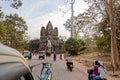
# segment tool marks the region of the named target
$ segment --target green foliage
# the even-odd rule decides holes
[[[79,39],[71,38],[70,38],[65,42],[64,46],[66,50],[67,51],[72,55],[77,54],[77,53],[80,49],[81,48],[85,45],[85,42]]]
[[[106,53],[110,52],[111,48],[110,45],[111,47],[110,43],[111,45],[111,41],[110,30],[110,26],[107,26],[108,22],[108,18],[106,18],[96,26],[98,26],[99,33],[100,32],[102,33],[94,39],[96,39],[96,44],[99,50]]]
[[[6,29],[6,25],[5,27],[4,22],[0,22],[0,36],[3,37],[7,31]]]
[[[4,42],[4,39],[7,33],[7,28],[2,20],[0,23],[0,42]]]
[[[13,4],[12,2],[11,7],[15,8],[16,9],[17,9],[22,6],[22,4],[21,0],[13,0]]]
[[[29,43],[29,49],[32,51],[37,51],[38,52],[39,51],[39,47],[40,43],[39,39],[33,39],[35,40],[31,40]]]
[[[108,18],[106,18],[96,26],[98,26],[99,33],[101,33],[101,35],[100,35],[95,38],[96,40],[96,45],[97,45],[99,50],[103,52],[108,52],[106,53],[110,52],[111,48],[111,41],[110,30],[110,26],[106,26],[108,25]],[[119,50],[120,48],[120,42],[119,44],[120,39],[119,41],[120,36],[118,35],[120,35],[119,30],[119,28],[117,28],[117,36],[116,34],[117,38],[117,43]],[[119,26],[118,25],[118,27],[119,27]]]
[[[65,42],[65,46],[64,44],[66,50],[68,51],[71,50],[78,50],[79,46],[80,46],[79,42],[75,39],[74,38],[70,38]]]
[[[99,50],[103,52],[110,52],[111,47],[110,46],[111,42],[110,41],[110,36],[100,36],[102,37],[98,37],[96,41],[96,44]]]
[[[4,21],[0,23],[4,26],[1,26],[2,27],[1,32],[3,31],[3,33],[2,33],[4,36],[5,37],[1,40],[5,40],[2,42],[7,45],[17,49],[22,48],[24,48],[25,44],[27,44],[27,42],[24,37],[25,35],[25,31],[27,30],[27,26],[25,21],[24,21],[22,17],[20,17],[16,14],[12,15],[10,15],[5,17],[5,21]],[[4,23],[4,25],[2,24]]]
[[[79,41],[80,47],[84,47],[86,43],[82,40],[81,39],[77,39],[78,43]]]

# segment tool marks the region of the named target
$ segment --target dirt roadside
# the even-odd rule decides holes
[[[94,59],[90,59],[90,55],[88,59],[88,57],[85,57],[81,58],[77,56],[78,57],[73,57],[74,62],[74,66],[79,69],[85,71],[83,72],[87,73],[87,69],[88,69],[93,65]],[[118,71],[114,73],[111,71],[107,71],[107,80],[120,80],[120,71]],[[107,63],[108,63],[108,62],[107,61]]]

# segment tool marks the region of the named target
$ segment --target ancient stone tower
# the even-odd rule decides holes
[[[41,27],[40,36],[40,45],[39,50],[41,51],[42,50],[51,52],[56,51],[54,52],[61,53],[59,52],[63,51],[63,43],[64,43],[62,39],[59,39],[58,34],[58,28],[56,27],[53,28],[53,27],[50,21],[49,21],[46,27],[45,29],[45,27]]]

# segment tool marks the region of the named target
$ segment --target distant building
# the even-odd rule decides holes
[[[51,52],[50,51],[52,52],[55,51],[58,53],[60,53],[64,50],[63,47],[64,41],[61,39],[59,39],[58,34],[58,28],[56,27],[55,26],[53,30],[53,27],[50,21],[49,21],[46,27],[41,27],[40,36],[40,44],[39,49],[40,51],[43,50]]]

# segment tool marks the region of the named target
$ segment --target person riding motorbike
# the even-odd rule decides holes
[[[91,68],[87,70],[88,74],[88,80],[95,80],[95,77],[98,73],[98,68],[99,66],[98,65],[99,63],[97,59],[94,63],[94,64]]]
[[[66,62],[67,60],[66,64],[68,69],[70,69],[72,72],[73,65],[73,61],[71,56],[69,56],[68,58],[67,56]]]
[[[96,80],[107,80],[107,76],[106,78],[107,74],[107,71],[105,67],[104,68],[104,63],[101,61],[99,61],[99,63],[98,67],[99,65],[98,70],[99,75],[97,77],[96,75]]]

